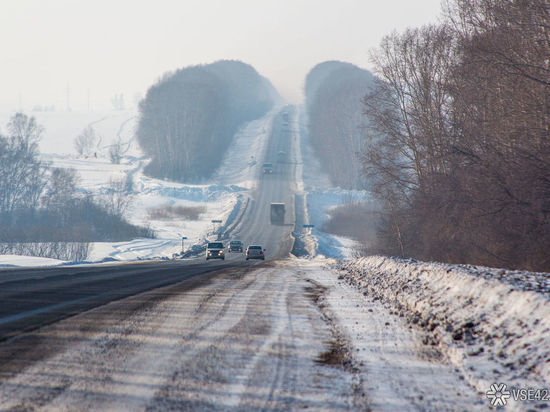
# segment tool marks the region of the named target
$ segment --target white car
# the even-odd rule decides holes
[[[253,259],[258,259],[265,260],[264,249],[259,245],[249,245],[246,250],[246,260]]]
[[[225,255],[223,242],[210,242],[207,244],[206,255],[206,260],[213,259],[220,259],[224,260],[225,259]]]

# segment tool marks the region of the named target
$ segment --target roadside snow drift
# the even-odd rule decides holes
[[[417,262],[412,260],[374,256],[351,261],[340,262],[341,276],[369,296],[379,299],[398,309],[399,313],[425,329],[428,334],[425,343],[440,346],[451,362],[461,369],[468,381],[481,392],[489,390],[491,384],[501,382],[516,388],[548,388],[550,381],[550,274],[509,271],[472,266]]]

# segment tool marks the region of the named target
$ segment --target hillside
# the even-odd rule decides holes
[[[365,187],[361,174],[360,152],[363,146],[363,137],[362,128],[365,122],[361,100],[368,91],[374,80],[374,76],[369,72],[348,63],[333,61],[317,64],[307,75],[305,88],[308,123],[307,129],[311,143],[317,155],[325,166],[333,184],[347,189],[356,189]]]
[[[151,159],[144,172],[149,176],[183,182],[198,182],[211,176],[214,170],[219,166],[224,155],[239,127],[246,122],[263,116],[279,98],[277,93],[268,81],[257,73],[251,66],[241,62],[225,60],[206,65],[187,67],[165,75],[149,89],[139,108],[139,122],[137,132],[138,141],[143,150]]]

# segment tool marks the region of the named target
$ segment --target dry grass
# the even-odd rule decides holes
[[[379,220],[379,213],[371,203],[355,202],[351,202],[335,207],[328,212],[330,217],[323,226],[322,230],[332,234],[351,238],[363,244],[369,244],[373,242],[376,237],[376,230]]]
[[[206,206],[165,206],[160,208],[148,209],[148,214],[150,219],[155,220],[172,220],[177,219],[194,220],[198,220],[201,214],[206,212]]]

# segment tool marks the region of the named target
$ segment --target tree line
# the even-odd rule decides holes
[[[75,170],[52,167],[39,159],[38,145],[43,129],[36,121],[34,117],[29,117],[22,113],[17,113],[8,122],[6,135],[0,135],[0,253],[30,254],[67,260],[84,259],[89,251],[89,241],[119,241],[143,236],[150,237],[154,234],[149,230],[131,225],[123,218],[128,204],[128,187],[122,182],[112,182],[105,190],[106,194],[100,198],[94,198],[88,194],[79,192],[77,187],[79,178]]]
[[[306,75],[305,90],[307,121],[307,129],[310,142],[317,156],[322,162],[333,184],[348,189],[359,189],[364,187],[366,183],[362,174],[361,153],[364,142],[363,130],[365,122],[361,100],[374,81],[374,76],[369,72],[351,64],[337,61],[327,61],[317,65]]]
[[[260,117],[268,111],[279,97],[269,81],[258,74],[250,65],[237,61],[219,61],[211,64],[187,67],[165,75],[147,91],[145,98],[140,102],[137,135],[140,146],[151,159],[144,172],[150,176],[184,182],[197,182],[210,176],[219,165],[239,126],[244,122]]]
[[[462,262],[536,270],[550,270],[550,110],[550,2],[546,0],[448,0],[443,7],[443,23],[414,28],[386,36],[371,56],[377,78],[375,85],[363,98],[365,116],[368,121],[362,159],[365,176],[372,183],[373,191],[386,207],[375,252],[452,262]]]

